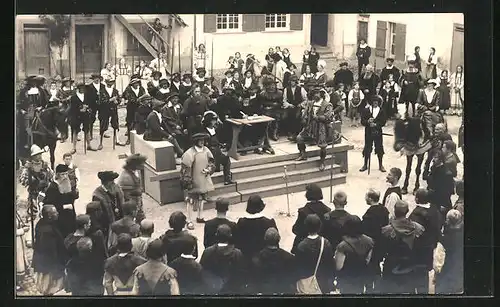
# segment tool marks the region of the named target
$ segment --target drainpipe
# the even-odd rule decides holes
[[[196,43],[196,24],[197,16],[198,15],[194,14],[193,32],[193,46],[194,46],[198,45]]]

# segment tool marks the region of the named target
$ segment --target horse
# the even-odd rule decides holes
[[[415,155],[417,158],[417,164],[415,170],[416,179],[413,194],[420,188],[420,176],[425,153],[430,154],[434,150],[433,134],[435,125],[439,123],[446,123],[443,117],[440,113],[427,110],[421,107],[414,117],[403,118],[398,113],[394,127],[394,150],[406,156],[407,161],[406,166],[404,183],[402,189],[402,194],[407,194],[408,190],[409,180],[412,169],[413,159]]]
[[[64,111],[59,105],[55,106],[49,106],[37,112],[34,117],[31,130],[33,137],[33,144],[37,145],[41,148],[48,146],[50,154],[50,165],[52,169],[54,169],[55,159],[55,151],[57,143],[59,139],[58,135],[59,131],[63,131],[65,125],[67,125],[66,118]]]

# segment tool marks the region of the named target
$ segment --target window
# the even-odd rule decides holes
[[[241,22],[240,19],[240,15],[238,14],[217,14],[216,25],[217,32],[218,31],[236,31],[240,29]]]
[[[388,41],[387,39],[388,44],[388,48],[387,48],[389,57],[390,56],[393,57],[396,55],[396,24],[392,22],[389,22]]]
[[[265,19],[265,28],[268,29],[283,28],[287,28],[287,14],[266,14]]]

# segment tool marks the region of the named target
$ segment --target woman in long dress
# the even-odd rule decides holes
[[[318,70],[318,62],[320,58],[320,55],[316,52],[316,48],[312,46],[309,52],[308,63],[311,68],[312,73],[316,73]]]
[[[458,65],[455,72],[450,76],[451,98],[451,108],[453,109],[452,114],[460,115],[462,111],[463,107],[464,99],[464,75],[463,70],[464,70],[462,65]]]
[[[209,73],[208,70],[207,66],[210,66],[208,62],[208,55],[206,51],[206,48],[204,44],[199,44],[198,48],[196,48],[194,55],[194,65],[195,69],[204,68],[208,73],[209,76],[210,75],[210,71]]]
[[[101,75],[103,78],[103,80],[104,82],[108,80],[114,80],[115,78],[115,73],[111,64],[110,62],[106,63],[104,68],[101,71]]]
[[[439,85],[438,90],[440,94],[440,103],[439,108],[442,113],[447,113],[450,108],[451,104],[450,91],[450,83],[448,77],[448,71],[444,69],[441,73]]]
[[[431,47],[429,56],[426,62],[426,71],[425,80],[432,79],[436,79],[437,77],[437,63],[438,57],[437,59],[436,51],[434,47]]]

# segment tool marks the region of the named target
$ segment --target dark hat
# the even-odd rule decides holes
[[[187,73],[183,75],[182,77],[183,81],[185,79],[191,79],[192,77],[193,76],[189,73]]]
[[[228,70],[223,74],[227,76],[227,75],[231,75],[234,73],[232,71]]]
[[[35,75],[31,75],[27,77],[26,77],[25,81],[27,82],[34,81],[37,76]]]
[[[436,80],[431,78],[432,79],[428,79],[425,81],[425,85],[432,84],[437,85],[437,81]]]
[[[34,77],[33,80],[37,81],[41,81],[45,82],[46,80],[46,78],[42,75],[38,75]]]
[[[323,194],[321,188],[316,184],[308,184],[306,187],[306,198],[308,201],[312,201],[314,200],[318,201],[323,199]]]
[[[131,78],[130,83],[130,85],[132,85],[136,83],[140,83],[142,81],[138,78]]]
[[[210,89],[208,87],[204,86],[201,88],[201,93],[204,94],[208,94],[210,93]]]
[[[133,164],[138,165],[144,163],[147,159],[148,158],[138,153],[131,155],[127,157],[126,162],[127,165]]]
[[[130,77],[130,79],[141,79],[141,78],[140,74],[132,74]]]
[[[409,64],[416,64],[416,60],[412,59],[410,59],[406,62]]]
[[[165,84],[169,84],[168,80],[164,78],[163,78],[159,80],[159,84],[160,86]]]
[[[245,75],[249,72],[253,75],[254,74],[253,70],[249,69],[245,71],[244,75]]]
[[[206,69],[202,67],[196,69],[196,73],[198,74],[204,72],[202,73],[206,73]]]
[[[346,62],[342,62],[338,65],[341,67],[346,66],[348,66],[348,63]]]
[[[180,78],[181,77],[180,73],[173,73],[172,76],[173,80],[175,78]]]
[[[370,104],[376,101],[377,101],[379,106],[382,105],[383,101],[382,97],[381,97],[378,95],[373,95],[370,100]]]
[[[172,98],[179,97],[179,94],[174,92],[175,93],[172,93],[168,96],[167,101],[170,101]]]
[[[91,78],[92,80],[97,79],[101,79],[102,81],[103,77],[99,74],[95,73],[93,74],[91,74]]]
[[[103,182],[110,182],[118,178],[119,174],[113,171],[100,171],[102,172],[98,172],[97,177]]]
[[[271,55],[271,58],[274,59],[272,60],[276,62],[282,59],[282,57],[277,53],[275,53]]]
[[[107,79],[106,78],[105,83],[110,84],[115,83],[116,80],[114,79]]]
[[[74,83],[74,80],[68,77],[66,77],[62,79],[61,82],[62,84],[63,82],[63,84],[68,82],[73,83]]]
[[[78,89],[81,88],[85,88],[85,86],[86,86],[84,82],[80,82],[76,84],[76,88]]]
[[[152,98],[152,108],[162,107],[162,106],[166,103],[162,101],[154,98]]]
[[[211,137],[206,133],[202,132],[199,133],[196,133],[191,137],[194,142],[195,142],[201,139],[207,139]]]
[[[265,208],[265,204],[262,199],[259,195],[252,195],[248,198],[247,203],[246,212],[250,214],[255,214],[260,212]]]
[[[157,75],[160,79],[162,76],[162,72],[158,71],[153,71],[151,75],[153,77]]]
[[[328,80],[325,84],[326,87],[335,87],[335,83],[334,80]]]
[[[218,119],[218,115],[215,112],[211,111],[206,111],[204,114],[203,118],[203,122],[206,123],[208,123],[212,121],[212,120],[216,120]]]
[[[55,169],[55,173],[62,173],[67,172],[69,171],[69,167],[65,164],[58,164]]]
[[[386,62],[390,62],[393,63],[394,61],[394,59],[392,58],[388,58],[387,57]]]

